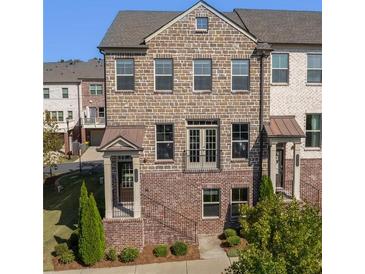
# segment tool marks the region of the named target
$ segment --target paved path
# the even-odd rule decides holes
[[[102,152],[100,152],[96,151],[97,147],[95,146],[89,146],[86,151],[82,154],[81,159],[84,162],[99,161],[103,161]],[[76,163],[80,160],[76,159],[78,160],[75,160],[75,164]]]
[[[203,259],[225,258],[227,257],[225,252],[224,251],[220,246],[221,242],[217,235],[198,235],[199,246],[200,256]]]
[[[46,274],[104,274],[220,274],[225,273],[224,271],[236,259],[232,260],[232,258],[224,257],[226,258],[218,258],[203,260],[196,260],[175,262],[148,264],[131,266],[127,266],[108,268],[94,268],[78,270],[59,271],[43,272]]]

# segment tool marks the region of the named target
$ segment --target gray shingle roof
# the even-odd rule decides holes
[[[43,76],[43,82],[50,83],[66,83],[78,82],[82,79],[90,78],[95,79],[104,79],[104,61],[101,59],[92,59],[86,62],[78,60],[69,60],[61,62],[52,62],[44,63]]]
[[[223,12],[224,15],[247,31],[247,29],[261,41],[273,43],[302,43],[321,44],[321,12],[295,11],[261,10],[236,9],[234,12]],[[99,48],[138,47],[146,47],[143,43],[145,37],[154,32],[180,14],[182,12],[170,11],[120,11],[107,31],[103,39],[99,45]]]

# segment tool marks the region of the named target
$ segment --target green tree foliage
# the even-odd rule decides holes
[[[274,196],[274,192],[272,182],[269,176],[263,176],[261,182],[259,192],[259,199],[260,201],[264,199],[271,198]]]
[[[88,265],[92,265],[104,258],[103,257],[104,255],[105,243],[104,232],[102,228],[102,224],[100,215],[98,210],[96,204],[93,194],[91,193],[87,200],[85,204],[80,200],[81,209],[80,212],[79,237],[79,243],[78,245],[80,258],[84,264]]]
[[[80,229],[81,215],[82,209],[85,207],[88,202],[88,192],[86,186],[85,181],[84,179],[80,190],[79,207],[79,213],[78,226]]]
[[[58,129],[58,125],[56,121],[52,120],[47,110],[44,114],[43,125],[43,165],[49,166],[51,175],[52,167],[56,167],[60,160],[62,155],[58,152],[62,147],[62,141],[59,137],[57,133]]]
[[[309,274],[314,274],[321,273],[321,265],[322,247],[321,243],[322,229],[321,217],[317,209],[306,205],[301,207],[296,200],[286,205],[281,198],[274,195],[272,199],[265,199],[261,201],[254,207],[242,206],[240,222],[242,227],[241,234],[249,241],[249,247],[240,253],[240,257],[238,262],[233,264],[227,271],[231,274],[259,273],[266,274],[276,273],[281,274],[300,274],[304,273]]]

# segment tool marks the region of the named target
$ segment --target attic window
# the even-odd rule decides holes
[[[196,30],[199,31],[208,31],[208,18],[206,17],[197,17],[196,20]]]

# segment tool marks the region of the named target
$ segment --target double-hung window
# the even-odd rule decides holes
[[[310,83],[322,83],[322,55],[320,54],[308,54],[307,57],[307,82]]]
[[[174,137],[173,126],[172,124],[162,124],[160,125],[156,125],[156,159],[159,160],[172,160],[173,158]]]
[[[273,53],[272,56],[272,83],[281,83],[286,84],[288,83],[289,75],[289,54],[285,53]]]
[[[69,98],[68,89],[69,88],[62,88],[62,98]]]
[[[236,91],[249,90],[249,60],[232,60],[232,91]]]
[[[50,116],[51,120],[59,122],[63,122],[64,118],[63,115],[63,111],[50,111]]]
[[[314,147],[318,148],[321,147],[321,114],[307,114],[306,117],[306,147]]]
[[[73,118],[73,111],[68,111],[68,115],[67,118],[68,120],[72,120]]]
[[[218,189],[203,189],[203,218],[218,218],[220,215],[220,190]]]
[[[232,218],[236,218],[239,217],[239,210],[241,205],[249,203],[248,202],[248,188],[232,188],[231,195],[231,216]]]
[[[249,124],[247,123],[239,123],[235,124],[232,124],[232,158],[241,159],[248,158],[249,133]]]
[[[43,98],[45,99],[49,99],[50,98],[49,89],[50,88],[43,88]]]
[[[195,60],[194,61],[194,90],[197,91],[203,91],[212,90],[212,75],[211,60],[209,59],[197,59]]]
[[[208,17],[197,17],[196,20],[196,30],[199,31],[207,31],[208,29]]]
[[[129,91],[134,90],[134,60],[132,59],[119,59],[117,60],[116,61],[116,76],[117,90],[127,90]]]
[[[173,89],[173,60],[171,59],[155,59],[155,90],[162,91],[172,91]]]
[[[103,93],[102,84],[91,84],[90,83],[89,88],[90,95],[102,95]]]
[[[98,110],[98,117],[100,118],[104,118],[105,116],[105,111],[104,107],[99,107]]]

